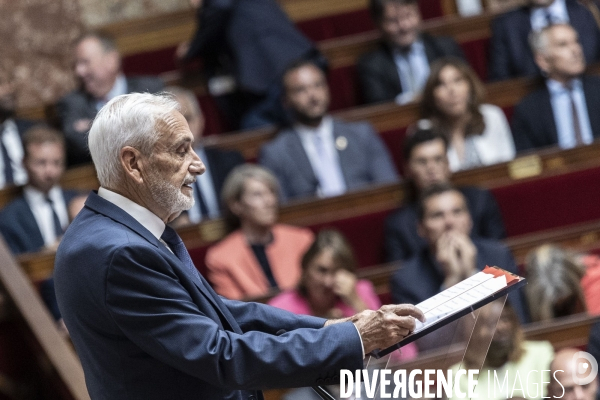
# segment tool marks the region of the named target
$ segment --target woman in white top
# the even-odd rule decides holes
[[[472,69],[460,59],[452,58],[442,58],[432,64],[429,78],[425,86],[421,106],[422,116],[430,120],[435,127],[446,134],[449,142],[448,155],[451,170],[455,171],[493,164],[511,160],[515,157],[515,148],[510,128],[503,111],[499,107],[488,104],[482,104],[484,89],[483,85]]]

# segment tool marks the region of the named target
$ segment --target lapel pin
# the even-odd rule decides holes
[[[336,138],[335,142],[335,146],[337,150],[341,151],[345,150],[348,144],[347,138],[343,136],[340,136]]]

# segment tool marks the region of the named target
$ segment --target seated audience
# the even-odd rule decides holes
[[[387,261],[403,260],[413,256],[427,246],[426,240],[418,235],[417,201],[421,192],[431,186],[437,184],[449,183],[451,178],[447,153],[447,138],[421,121],[417,126],[415,132],[408,135],[404,142],[403,154],[405,162],[405,202],[403,206],[385,219],[385,245]],[[489,190],[466,186],[457,189],[464,195],[472,219],[473,227],[471,231],[471,236],[494,239],[503,239],[506,235],[501,213],[493,195]]]
[[[436,61],[431,67],[431,72],[424,89],[421,107],[422,117],[430,120],[434,127],[447,136],[449,144],[448,153],[450,169],[454,171],[489,165],[512,160],[515,155],[515,148],[509,125],[503,112],[499,107],[489,104],[484,104],[483,99],[485,90],[483,85],[471,68],[461,60],[453,58],[446,58]]]
[[[565,400],[592,400],[597,399],[598,391],[598,378],[593,379],[589,383],[585,384],[579,380],[587,377],[591,369],[585,359],[576,355],[581,350],[574,348],[566,348],[557,352],[550,366],[550,373],[552,378],[547,386],[548,397],[553,398],[559,398]]]
[[[149,92],[153,93],[162,90],[163,84],[161,80],[155,77],[125,77],[121,69],[121,58],[114,40],[108,36],[100,33],[86,33],[77,40],[74,55],[75,61],[74,70],[75,74],[80,81],[80,88],[68,94],[57,102],[57,113],[62,125],[62,130],[66,136],[68,166],[92,162],[87,145],[88,132],[92,121],[101,107],[114,97],[124,94],[135,92]]]
[[[27,181],[27,174],[22,162],[24,152],[21,138],[24,132],[34,124],[31,122],[14,118],[15,106],[15,85],[12,83],[5,83],[0,84],[0,189],[7,186],[14,185],[24,185]]]
[[[294,122],[292,126],[281,131],[276,138],[262,147],[259,157],[260,163],[272,171],[279,180],[284,200],[313,196],[326,197],[340,195],[346,192],[363,188],[369,185],[398,182],[399,178],[388,152],[382,141],[368,122],[347,122],[332,118],[328,113],[330,94],[325,75],[313,62],[301,61],[290,66],[283,78],[286,105],[290,110]]]
[[[530,314],[533,322],[542,321],[587,311],[593,314],[600,314],[600,309],[598,275],[600,271],[599,258],[595,255],[585,255],[578,257],[552,245],[542,245],[528,254],[526,259],[525,268],[528,284],[524,289],[528,301]]]
[[[22,195],[7,205],[0,213],[0,232],[13,254],[17,254],[40,251],[45,248],[55,250],[69,222],[68,205],[78,196],[77,192],[62,189],[59,184],[61,178],[64,171],[64,161],[65,157],[64,140],[60,133],[50,128],[43,126],[35,126],[27,131],[23,137],[24,157],[23,161],[28,177],[28,183],[23,189]]]
[[[423,191],[419,200],[418,215],[419,220],[418,233],[427,241],[427,246],[411,258],[402,262],[402,267],[391,277],[391,292],[394,303],[404,303],[417,304],[482,270],[486,265],[497,266],[513,273],[517,273],[517,267],[509,249],[498,241],[480,238],[469,238],[473,225],[465,197],[460,191],[447,184],[432,185]],[[529,318],[521,291],[509,293],[508,299],[522,322],[528,322]]]
[[[277,224],[279,187],[276,179],[270,172],[258,166],[246,164],[234,169],[225,181],[222,192],[222,200],[226,207],[226,217],[229,228],[234,231],[208,250],[205,260],[208,272],[208,278],[217,293],[231,299],[239,299],[264,295],[273,290],[285,290],[295,288],[301,276],[300,259],[313,240],[313,234],[309,229]]]
[[[22,195],[7,205],[0,213],[0,233],[14,255],[47,249],[55,251],[70,221],[69,207],[72,202],[80,201],[79,197],[84,197],[74,191],[61,189],[59,182],[64,171],[65,159],[64,139],[61,133],[42,125],[36,125],[28,130],[23,136],[24,157],[23,162],[28,178],[28,183],[23,189]],[[55,319],[60,320],[60,315],[54,294],[54,287],[52,279],[42,282],[40,288],[42,297]]]
[[[535,60],[546,78],[544,85],[527,96],[515,107],[512,124],[517,152],[557,145],[565,149],[590,143],[600,135],[600,78],[584,74],[586,65],[578,33],[570,26],[563,23],[547,27],[531,35],[531,45],[535,55]]]
[[[586,7],[576,0],[527,0],[527,5],[505,13],[495,18],[492,24],[492,31],[490,49],[489,78],[493,80],[501,80],[524,76],[537,76],[540,72],[528,43],[528,35],[533,31],[539,31],[549,25],[558,24],[569,24],[573,26],[581,39],[585,58],[590,63],[600,59],[600,32],[593,16]]]
[[[371,13],[375,23],[382,35],[382,39],[377,48],[373,51],[362,56],[356,65],[364,100],[369,103],[395,100],[399,104],[409,102],[419,95],[428,77],[430,63],[443,56],[453,56],[464,58],[462,50],[452,38],[446,37],[434,37],[422,31],[422,20],[417,0],[371,0],[370,5]]]
[[[206,168],[205,173],[196,177],[196,181],[193,187],[194,191],[195,205],[180,218],[188,220],[186,222],[195,224],[203,220],[215,218],[221,216],[221,204],[219,200],[219,196],[226,178],[233,168],[244,163],[244,158],[239,152],[219,149],[212,147],[205,147],[203,141],[204,124],[205,120],[196,97],[191,91],[176,87],[165,89],[173,94],[181,106],[183,115],[187,121],[194,138],[194,150],[203,162]]]
[[[243,1],[221,0],[191,0],[190,2],[197,10],[198,27],[193,39],[178,48],[177,54],[184,62],[198,57],[202,58],[205,72],[209,79],[209,89],[215,97],[237,89],[237,96],[223,96],[221,102],[228,117],[239,120],[242,113],[240,124],[242,129],[248,129],[270,124],[283,122],[285,115],[280,104],[281,86],[281,76],[288,65],[298,59],[313,59],[324,67],[326,63],[312,42],[300,32],[275,0],[247,0]],[[233,75],[233,82],[224,79],[224,77]]]
[[[479,370],[478,381],[474,391],[474,398],[490,400],[503,400],[509,398],[513,395],[523,395],[530,399],[540,399],[547,397],[544,385],[552,379],[548,371],[548,366],[554,354],[553,346],[547,341],[532,341],[524,340],[524,335],[517,316],[513,309],[507,303],[502,310],[503,303],[496,301],[481,309],[469,345],[481,345],[484,355],[486,342],[489,338],[490,332],[494,332],[487,353],[483,366],[479,365],[481,361],[479,358],[481,353],[468,350],[461,366],[458,364],[452,367],[454,374],[459,368]],[[463,374],[459,382],[460,392],[468,393],[468,381]],[[497,320],[499,312],[501,317]],[[493,377],[495,371],[497,378]],[[448,398],[452,400],[459,397]]]

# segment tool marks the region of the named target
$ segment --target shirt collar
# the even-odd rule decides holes
[[[414,53],[418,51],[424,51],[424,44],[421,38],[419,37],[407,48],[406,49],[402,49],[398,47],[394,47],[394,54],[397,55],[402,56],[406,56],[412,53]]]
[[[106,96],[106,101],[108,101],[120,95],[126,94],[128,89],[126,80],[125,76],[121,73],[120,73],[115,80],[115,82],[113,86]]]
[[[555,80],[551,79],[547,79],[546,82],[547,87],[551,95],[556,95],[568,92],[568,89],[561,83]],[[570,82],[574,90],[578,90],[582,88],[582,84],[581,79],[575,78]]]
[[[26,185],[23,190],[24,195],[29,203],[42,203],[46,201],[46,196],[50,198],[53,202],[57,201],[57,196],[60,196],[60,187],[57,185],[53,186],[49,191],[47,195],[42,192],[36,188],[30,185]]]
[[[102,187],[100,187],[98,191],[98,195],[108,201],[119,207],[130,215],[145,228],[149,231],[158,239],[160,239],[165,229],[165,223],[156,215],[146,208],[117,193]]]

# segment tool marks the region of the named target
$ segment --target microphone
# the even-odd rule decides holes
[[[321,386],[314,386],[310,387],[317,393],[322,400],[338,400],[330,394],[326,389]],[[287,332],[285,329],[281,329],[275,333],[278,336],[285,334]]]

